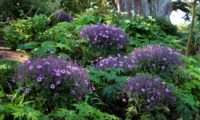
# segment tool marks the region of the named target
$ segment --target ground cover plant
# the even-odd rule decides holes
[[[17,119],[22,120],[75,120],[79,119],[84,120],[196,120],[200,119],[200,70],[199,53],[197,49],[198,39],[198,30],[193,34],[195,39],[191,56],[185,56],[185,49],[186,44],[185,39],[177,28],[163,18],[156,18],[138,16],[134,19],[128,15],[112,10],[106,9],[105,4],[101,7],[95,6],[103,1],[100,0],[90,4],[88,0],[80,9],[74,8],[70,5],[66,8],[61,8],[53,13],[46,14],[40,10],[33,15],[30,13],[11,22],[5,25],[2,31],[2,36],[6,43],[3,47],[10,47],[12,51],[14,50],[28,53],[31,57],[23,62],[17,62],[6,60],[0,60],[0,119],[11,120]],[[74,3],[76,7],[81,2],[65,1],[59,6],[65,6],[69,3]],[[49,11],[54,10],[52,7]],[[84,9],[90,6],[87,10]]]

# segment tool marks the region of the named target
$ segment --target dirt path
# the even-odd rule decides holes
[[[13,52],[10,48],[6,47],[5,46],[4,41],[0,39],[0,60],[11,60],[15,61],[22,62],[28,59],[29,57],[29,55],[27,54],[14,51]]]

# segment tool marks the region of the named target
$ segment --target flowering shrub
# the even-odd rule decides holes
[[[135,61],[130,59],[126,56],[122,57],[124,56],[119,55],[116,57],[111,57],[111,56],[105,59],[100,60],[95,66],[95,67],[99,69],[112,68],[124,68],[126,70],[134,69],[135,67]]]
[[[128,79],[125,85],[123,92],[127,94],[129,98],[133,98],[138,100],[136,101],[139,101],[139,104],[145,106],[149,110],[153,110],[158,106],[166,105],[169,104],[173,104],[176,100],[176,99],[171,89],[166,86],[164,82],[161,82],[161,79],[157,77],[154,77],[154,76],[142,73],[138,73],[135,77],[131,78],[128,78]]]
[[[56,14],[55,15],[58,21],[65,22],[69,22],[73,21],[73,17],[70,15],[64,12],[59,12]]]
[[[128,41],[129,39],[129,38],[125,33],[124,31],[118,28],[104,24],[99,24],[101,25],[95,25],[87,26],[80,32],[80,36],[81,36],[87,39],[88,42],[98,48],[102,48],[110,50],[113,49],[123,49]]]
[[[144,48],[139,48],[133,51],[130,57],[130,59],[134,60],[136,63],[136,67],[141,70],[144,70],[157,72],[166,71],[170,71],[178,67],[182,63],[181,60],[181,55],[170,48],[158,45],[150,45]]]
[[[41,58],[25,61],[25,63],[19,66],[17,70],[17,77],[19,86],[26,94],[31,96],[32,94],[35,98],[38,95],[40,95],[51,102],[55,99],[59,100],[63,99],[71,101],[76,100],[81,100],[85,94],[92,93],[95,88],[91,86],[90,87],[90,83],[88,79],[88,71],[83,68],[79,66],[74,63],[66,61],[65,60],[55,56],[50,56],[46,58],[45,59]]]

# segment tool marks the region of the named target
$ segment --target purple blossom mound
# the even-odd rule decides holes
[[[136,67],[140,69],[145,70],[151,69],[151,70],[159,72],[162,71],[170,71],[177,68],[177,67],[181,65],[182,61],[181,59],[181,55],[173,50],[171,48],[158,45],[148,45],[147,47],[143,48],[139,48],[133,51],[130,57],[130,59],[134,60],[136,63],[137,64]]]
[[[40,95],[44,94],[48,96],[58,97],[59,96],[66,97],[70,96],[74,99],[82,99],[82,98],[85,94],[89,94],[92,93],[95,88],[91,86],[89,81],[88,78],[88,71],[74,63],[65,60],[59,57],[55,56],[50,56],[46,58],[38,58],[26,61],[25,62],[25,63],[20,65],[17,70],[17,78],[19,85],[24,92],[28,95],[29,94],[40,94]]]
[[[111,56],[105,59],[100,60],[95,66],[95,67],[99,69],[112,68],[122,68],[126,70],[130,70],[135,68],[135,61],[134,61],[130,59],[126,56],[122,57],[124,56],[119,55],[116,57],[111,57]]]
[[[64,12],[59,12],[55,14],[55,16],[58,21],[65,22],[69,22],[73,21],[73,17],[70,15]]]
[[[84,27],[82,31],[80,32],[80,36],[87,39],[88,42],[94,46],[98,48],[111,49],[115,48],[116,49],[124,49],[127,42],[128,42],[129,38],[126,34],[122,29],[118,28],[109,25],[103,24],[99,24],[101,25],[93,25]]]
[[[139,73],[134,77],[132,78],[128,78],[128,79],[124,87],[123,92],[127,94],[129,98],[144,100],[145,101],[140,104],[142,104],[147,108],[152,110],[154,107],[159,106],[171,104],[175,103],[176,99],[174,95],[172,90],[166,86],[164,82],[161,82],[161,80],[159,77],[155,77],[149,74]]]

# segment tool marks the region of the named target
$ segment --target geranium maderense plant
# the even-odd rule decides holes
[[[182,62],[181,55],[173,50],[171,48],[159,45],[148,45],[147,47],[143,48],[139,48],[133,51],[130,57],[130,59],[134,60],[136,63],[136,67],[141,70],[148,71],[160,72],[165,71],[171,71],[175,69],[179,66],[180,66]]]
[[[175,95],[174,95],[172,90],[166,86],[164,82],[161,82],[161,79],[158,77],[153,76],[149,74],[142,73],[138,73],[135,77],[131,78],[128,78],[128,79],[124,87],[123,92],[127,94],[130,99],[134,99],[140,103],[137,104],[142,105],[143,109],[154,110],[158,107],[166,106],[171,105],[175,103],[176,99]]]
[[[65,12],[59,12],[55,14],[56,19],[61,22],[69,22],[73,21],[73,17]]]
[[[125,48],[126,43],[128,42],[129,38],[123,30],[119,28],[116,28],[116,27],[104,24],[100,24],[98,25],[92,25],[84,27],[80,33],[80,36],[86,38],[88,42],[94,46],[94,47],[101,48],[109,50],[115,49],[113,50],[119,49],[117,50]]]
[[[130,59],[128,58],[130,57],[118,55],[115,57],[111,57],[111,56],[105,59],[100,60],[96,65],[95,63],[95,67],[99,69],[112,68],[122,68],[126,70],[130,70],[135,68],[135,61]]]
[[[95,88],[94,87],[90,85],[90,83],[88,79],[88,71],[74,63],[65,60],[59,57],[55,56],[50,56],[46,58],[38,58],[26,61],[25,62],[25,63],[20,65],[16,71],[17,75],[16,75],[19,87],[28,95],[26,96],[38,97],[36,96],[41,96],[45,99],[52,104],[56,104],[52,102],[55,100],[56,103],[60,104],[59,101],[64,102],[70,102],[78,100],[81,100],[85,94],[89,94],[92,93]]]

